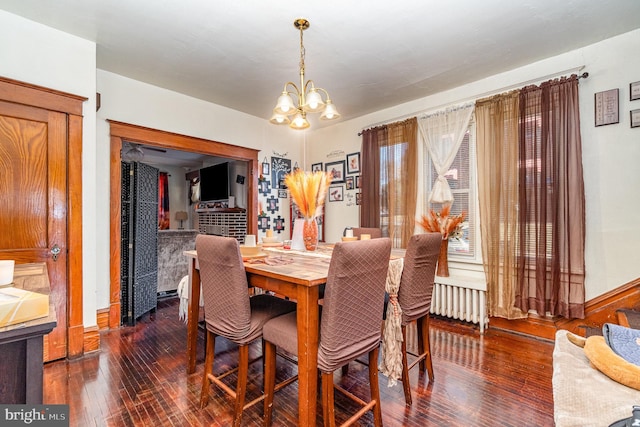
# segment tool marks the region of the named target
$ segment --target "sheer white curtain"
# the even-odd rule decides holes
[[[470,122],[474,107],[474,103],[448,109],[425,117],[418,120],[419,129],[438,175],[438,177],[431,190],[429,197],[430,203],[452,203],[454,199],[445,175],[452,163],[460,146]]]

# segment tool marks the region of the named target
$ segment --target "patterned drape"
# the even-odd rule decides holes
[[[159,182],[158,189],[159,193],[158,202],[158,227],[160,230],[169,229],[170,227],[170,213],[169,202],[168,179],[168,173],[164,172],[159,172]]]

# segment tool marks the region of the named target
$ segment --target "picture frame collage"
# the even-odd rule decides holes
[[[596,127],[607,125],[620,123],[620,117],[619,110],[620,106],[619,99],[619,89],[616,88],[594,93],[594,118]],[[629,83],[629,101],[633,101],[640,100],[640,81]],[[630,128],[640,128],[640,108],[629,110],[630,118]]]
[[[360,152],[346,154],[346,159],[322,163],[315,163],[311,165],[312,172],[320,171],[324,171],[331,174],[332,180],[328,192],[328,202],[341,202],[345,201],[345,191],[355,191],[359,190],[361,186],[360,167]],[[360,192],[358,191],[355,196],[356,204],[359,205],[361,200]],[[353,200],[353,194],[346,199]]]
[[[640,100],[640,81],[636,81],[629,84],[630,101]],[[640,108],[634,110],[630,110],[630,128],[640,128]]]
[[[258,230],[265,232],[270,229],[279,234],[285,231],[285,219],[281,215],[282,206],[279,199],[286,199],[289,197],[287,189],[284,183],[284,177],[292,171],[291,160],[283,157],[274,157],[269,158],[265,157],[261,164],[260,173],[258,180],[258,193],[265,198],[261,202],[261,208],[258,217]]]
[[[258,230],[265,232],[269,229],[273,229],[277,233],[285,232],[285,221],[280,212],[283,207],[278,199],[289,199],[289,194],[284,183],[284,176],[292,171],[292,163],[290,159],[275,157],[265,158],[261,163],[260,174],[258,181],[258,192],[264,199],[261,203],[262,208],[258,218]],[[361,181],[360,152],[355,152],[346,155],[343,159],[322,163],[312,163],[311,172],[323,171],[331,173],[333,179],[328,190],[328,202],[341,202],[348,201],[347,205],[353,204],[354,196],[351,192],[355,192],[355,205],[361,205]],[[299,165],[295,163],[294,169]]]

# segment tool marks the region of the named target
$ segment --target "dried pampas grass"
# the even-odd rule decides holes
[[[285,176],[285,184],[288,188],[294,201],[302,215],[306,218],[312,218],[321,214],[328,187],[331,182],[332,178],[331,174],[320,171],[312,172],[306,172],[299,169]]]
[[[466,216],[465,212],[452,217],[450,215],[451,204],[445,205],[440,213],[435,212],[434,210],[430,210],[428,215],[423,215],[420,221],[418,221],[419,225],[428,232],[441,232],[443,240],[449,239],[461,226]]]

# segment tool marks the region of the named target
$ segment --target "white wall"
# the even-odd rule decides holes
[[[330,161],[326,155],[336,150],[343,150],[346,154],[360,150],[361,140],[357,133],[376,124],[392,122],[419,113],[439,110],[449,105],[453,105],[505,91],[533,80],[547,80],[554,74],[585,65],[584,71],[590,72],[589,78],[580,80],[580,101],[584,175],[586,199],[586,296],[588,300],[640,277],[640,265],[635,247],[640,241],[640,176],[640,128],[630,129],[629,110],[640,109],[640,101],[629,101],[629,83],[640,79],[640,30],[632,32],[580,49],[428,97],[380,111],[330,127],[317,130],[307,135],[307,168],[313,163]],[[620,88],[620,123],[596,128],[594,124],[594,92]],[[345,203],[326,203],[328,241],[337,241],[345,225],[358,224],[359,212],[357,206],[347,207]],[[339,107],[339,96],[333,99]]]

